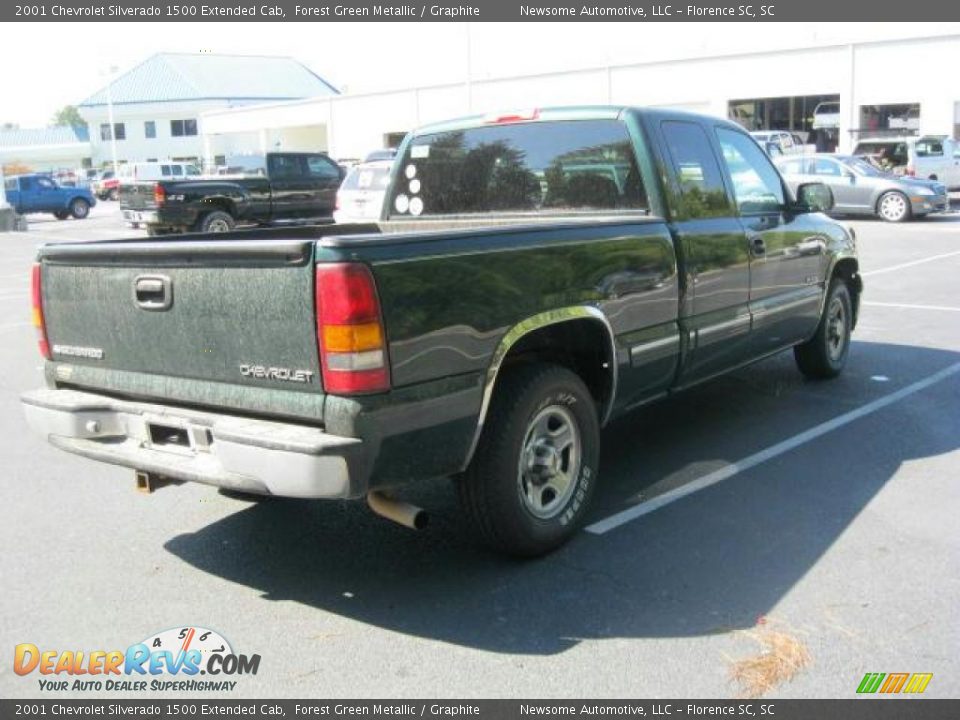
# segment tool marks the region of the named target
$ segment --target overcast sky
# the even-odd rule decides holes
[[[707,54],[721,54],[821,44],[960,33],[960,23],[802,23],[751,24],[747,23],[377,23],[114,23],[6,23],[0,43],[0,122],[15,122],[26,128],[46,125],[57,108],[80,101],[106,84],[105,70],[114,65],[125,71],[158,51],[290,55],[342,90],[353,93],[465,80],[468,66],[468,35],[471,77],[478,79]],[[956,76],[943,67],[945,81]]]

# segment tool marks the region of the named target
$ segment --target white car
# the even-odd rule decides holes
[[[364,222],[376,222],[380,217],[386,190],[389,184],[392,159],[357,164],[349,170],[341,185],[336,198],[336,208],[333,215],[336,223]]]
[[[767,151],[768,143],[773,143],[778,146],[783,155],[790,155],[803,152],[803,146],[797,143],[792,132],[786,131],[774,131],[756,131],[749,133],[758,143],[758,144]]]
[[[152,181],[201,175],[200,171],[194,164],[176,161],[151,162],[137,162],[121,165],[119,169],[119,176],[121,184],[128,182]]]
[[[840,123],[840,106],[839,102],[821,102],[814,108],[813,117],[812,129],[835,129],[839,127]]]
[[[893,137],[863,138],[858,141],[852,154],[870,159],[877,167],[894,174],[939,181],[950,189],[960,188],[960,142],[945,136],[922,136],[920,137]]]

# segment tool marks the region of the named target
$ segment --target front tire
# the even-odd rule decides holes
[[[532,557],[547,553],[569,540],[582,523],[596,483],[600,438],[597,407],[589,391],[578,376],[566,368],[553,365],[530,365],[517,368],[504,377],[494,396],[477,450],[468,469],[458,480],[458,500],[474,531],[485,544],[498,551],[515,556]]]
[[[904,194],[897,191],[890,191],[883,194],[879,199],[877,205],[877,213],[880,218],[888,222],[902,222],[908,220],[911,215],[911,208],[909,200]]]
[[[89,215],[90,209],[90,204],[85,200],[81,198],[75,198],[70,205],[70,215],[76,219],[84,219]]]
[[[58,211],[54,213],[55,218],[59,220],[67,220],[70,216],[70,211]]]
[[[810,379],[829,379],[839,375],[846,363],[849,352],[850,339],[853,321],[851,296],[849,289],[845,282],[839,279],[833,279],[830,284],[823,314],[815,334],[809,341],[794,347],[795,360],[801,372]]]
[[[205,215],[201,220],[199,226],[200,232],[211,233],[217,233],[228,232],[234,229],[235,222],[232,216],[225,212],[221,211],[214,211]]]

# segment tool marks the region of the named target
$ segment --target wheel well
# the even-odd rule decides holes
[[[512,346],[504,360],[501,370],[527,363],[544,362],[553,363],[566,367],[578,375],[587,387],[595,401],[602,419],[606,408],[611,401],[614,390],[615,364],[607,328],[599,321],[584,318],[546,326],[525,335]]]
[[[859,300],[863,288],[862,279],[859,273],[859,268],[858,261],[853,258],[845,258],[838,261],[833,271],[831,279],[838,278],[845,282],[851,295],[854,327],[857,320],[859,308]]]
[[[231,200],[224,198],[209,199],[204,201],[204,208],[200,214],[201,219],[212,212],[218,211],[222,211],[235,218],[235,206]]]

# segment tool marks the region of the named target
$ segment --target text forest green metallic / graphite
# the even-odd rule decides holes
[[[594,396],[601,422],[642,403],[803,342],[816,333],[832,277],[848,284],[854,323],[861,288],[853,234],[824,216],[796,203],[775,172],[735,165],[742,129],[724,120],[671,111],[589,107],[550,110],[500,123],[507,140],[513,127],[530,134],[562,122],[575,138],[579,122],[624,138],[645,196],[644,208],[627,205],[630,183],[613,160],[571,161],[565,183],[587,187],[575,174],[596,169],[592,190],[619,191],[618,204],[599,211],[541,208],[536,212],[429,215],[397,213],[399,188],[413,187],[411,173],[428,181],[427,148],[433,138],[467,139],[497,123],[481,116],[428,127],[409,135],[398,153],[382,219],[376,224],[264,230],[172,239],[54,245],[41,248],[43,306],[50,346],[102,349],[101,358],[57,355],[47,365],[47,389],[23,397],[31,425],[73,452],[136,468],[138,441],[155,469],[164,452],[149,441],[149,417],[175,418],[186,407],[213,431],[209,448],[189,447],[218,468],[207,482],[274,494],[358,497],[375,487],[461,472],[471,463],[503,375],[516,364],[539,359],[576,370]],[[386,336],[391,390],[367,395],[324,394],[313,297],[315,264],[361,262],[373,271]],[[173,299],[166,311],[148,312],[131,300],[131,287],[141,275],[168,279]],[[328,463],[304,462],[294,491],[272,475],[255,450],[266,447],[281,464],[308,456]],[[744,200],[754,176],[780,183],[777,203]],[[534,161],[534,152],[510,154],[503,140],[480,148],[505,153],[488,168]],[[282,368],[310,381],[288,382],[266,372],[241,374],[240,367]],[[132,442],[128,452],[111,458],[102,448],[120,437]],[[92,412],[109,433],[65,419]],[[310,472],[342,475],[342,482],[310,484]],[[532,194],[553,181],[557,165],[532,184]],[[247,418],[251,426],[241,433],[235,421]],[[221,443],[217,426],[232,428]],[[676,138],[696,138],[695,149]]]

